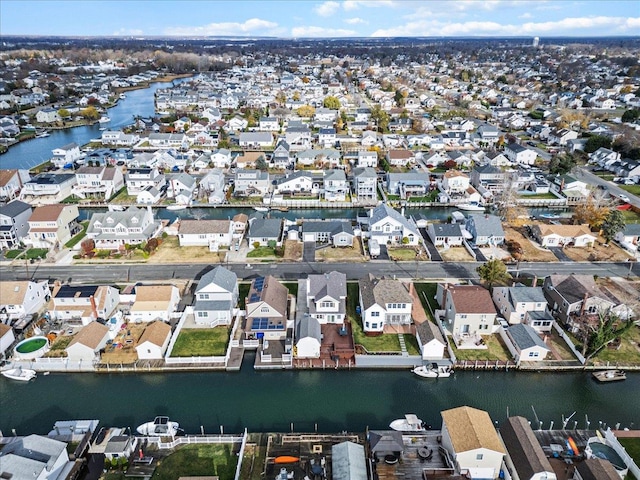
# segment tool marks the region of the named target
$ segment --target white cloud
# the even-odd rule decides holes
[[[300,26],[292,28],[291,33],[292,37],[298,38],[303,37],[336,37],[355,36],[356,32],[353,30],[329,28],[314,26]]]
[[[317,6],[313,9],[315,13],[321,16],[326,17],[333,15],[340,8],[340,4],[336,1],[327,1]]]
[[[357,9],[360,7],[384,7],[382,6],[390,7],[395,6],[396,2],[393,0],[345,0],[343,3],[344,10],[349,11]]]
[[[169,35],[182,36],[240,36],[253,34],[256,35],[273,35],[279,25],[274,22],[256,18],[252,18],[241,23],[237,22],[229,22],[213,23],[201,26],[183,27],[170,27],[165,30],[165,34]]]
[[[120,28],[120,29],[114,32],[113,35],[116,36],[140,36],[144,35],[144,34],[143,30],[139,29],[132,29]]]
[[[360,24],[368,24],[369,22],[361,18],[355,17],[353,18],[348,18],[344,20],[345,23],[353,25]]]
[[[497,36],[539,35],[544,34],[565,35],[568,31],[573,34],[582,31],[587,34],[591,34],[605,30],[610,34],[627,33],[640,27],[640,18],[596,16],[597,17],[580,17],[566,18],[558,21],[538,22],[530,22],[519,24],[505,24],[488,21],[447,22],[425,19],[416,20],[394,27],[375,31],[371,36],[378,37],[403,36],[456,36],[460,35]]]
[[[523,19],[529,19],[533,18],[533,15],[531,13],[527,12],[526,12],[521,15],[518,16],[518,18]]]

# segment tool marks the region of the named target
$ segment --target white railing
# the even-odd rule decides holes
[[[620,443],[610,428],[606,428],[608,429],[604,432],[604,436],[607,441],[608,445],[612,447],[625,463],[625,464],[635,477],[636,478],[640,478],[640,469],[624,448]]]
[[[578,359],[583,366],[586,362],[585,357],[578,351],[570,338],[564,331],[557,322],[554,321],[552,325],[558,334],[565,342],[568,347]]]
[[[165,360],[169,359],[171,354],[180,332],[189,314],[193,314],[193,306],[187,306],[184,311],[175,329],[165,354]]]
[[[176,437],[170,442],[161,442],[159,437],[149,437],[148,439],[150,443],[156,443],[159,449],[172,449],[181,444],[234,444],[243,442],[245,436],[231,435],[224,435],[215,435],[193,436],[195,435]]]
[[[192,356],[190,357],[169,357],[165,358],[166,365],[177,364],[187,364],[220,363],[225,364],[227,356]]]
[[[236,467],[236,471],[235,475],[234,480],[240,480],[240,476],[242,468],[242,461],[244,457],[244,453],[246,446],[247,440],[248,438],[247,429],[245,428],[239,453],[238,454],[238,462]]]

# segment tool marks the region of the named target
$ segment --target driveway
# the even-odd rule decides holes
[[[565,254],[562,248],[560,247],[548,247],[548,248],[556,257],[559,261],[564,262],[572,262],[573,260]]]
[[[303,261],[306,262],[315,262],[315,252],[316,246],[315,242],[304,242],[303,247]]]
[[[438,262],[442,262],[443,260],[442,256],[439,253],[437,249],[431,240],[426,231],[426,229],[422,228],[419,230],[424,240],[424,244],[426,249],[428,250],[431,261]]]

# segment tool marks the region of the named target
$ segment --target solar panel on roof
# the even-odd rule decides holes
[[[249,300],[251,303],[260,300],[260,295],[256,294],[258,293],[252,293]]]
[[[265,317],[257,317],[252,320],[252,330],[263,330],[269,328],[268,323],[269,323],[269,319]]]

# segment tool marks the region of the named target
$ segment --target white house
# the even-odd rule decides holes
[[[361,310],[363,329],[365,333],[382,333],[386,325],[411,325],[411,314],[413,299],[404,284],[398,280],[383,278],[378,279],[371,274],[359,280],[359,303]]]
[[[508,287],[496,287],[493,288],[492,297],[499,314],[511,325],[522,323],[530,324],[537,331],[550,331],[553,323],[553,318],[547,307],[547,302],[542,287],[528,287],[524,286]]]
[[[39,123],[54,123],[61,120],[60,116],[57,109],[49,107],[46,107],[39,110],[36,114],[36,121]]]
[[[480,286],[472,285],[460,285],[438,284],[438,290],[441,300],[440,304],[444,311],[443,326],[452,333],[456,341],[460,338],[469,336],[488,335],[492,333],[492,327],[495,321],[497,314],[489,291]]]
[[[296,319],[295,326],[295,346],[294,353],[297,358],[319,358],[322,338],[321,327],[320,322],[315,318],[305,313],[301,318]]]
[[[446,341],[437,325],[428,319],[425,321],[420,323],[416,322],[416,339],[421,351],[421,356],[423,360],[439,360],[443,359],[445,355]]]
[[[318,275],[309,275],[306,282],[306,304],[308,309],[309,315],[318,320],[320,324],[340,324],[344,323],[346,312],[346,301],[347,291],[346,274],[335,271]]]
[[[52,318],[69,323],[86,325],[100,318],[105,320],[110,318],[115,311],[120,300],[119,292],[115,287],[104,285],[84,285],[80,286],[65,284],[55,288],[52,294],[53,305],[49,312]]]
[[[144,208],[130,207],[124,211],[110,211],[102,213],[93,213],[87,231],[87,237],[94,240],[97,249],[110,250],[122,249],[126,244],[135,245],[145,242],[159,233],[162,225],[160,220],[155,220],[150,207]]]
[[[442,189],[449,194],[462,194],[469,188],[470,184],[470,180],[469,176],[457,170],[451,169],[453,170],[448,170],[444,173],[442,183]]]
[[[344,202],[350,190],[348,184],[345,171],[340,169],[334,169],[330,170],[325,170],[323,178],[324,192],[324,196],[325,200],[330,201]]]
[[[220,247],[229,246],[232,244],[233,234],[233,228],[231,220],[181,220],[178,229],[178,237],[180,246],[205,246],[209,247],[210,251],[218,251]]]
[[[537,153],[534,151],[516,143],[510,143],[505,146],[504,151],[505,156],[513,163],[528,165],[533,165],[537,157]]]
[[[529,325],[520,323],[512,326],[506,329],[506,335],[514,351],[515,360],[518,366],[523,362],[544,360],[551,350],[543,341],[535,330]]]
[[[15,340],[15,336],[12,327],[4,323],[0,322],[0,358],[6,358],[6,353],[9,348],[14,344]]]
[[[47,281],[36,282],[34,281],[0,281],[0,322],[10,323],[10,321],[20,319],[37,312],[49,301],[51,294]]]
[[[128,170],[125,178],[127,189],[127,193],[132,196],[137,195],[141,192],[150,187],[152,187],[159,191],[166,185],[166,180],[164,175],[159,172],[157,168],[134,168]]]
[[[229,325],[232,321],[236,307],[239,295],[237,278],[236,274],[222,266],[218,266],[202,276],[195,291],[194,318],[196,324],[213,327],[219,325]]]
[[[82,155],[80,148],[76,143],[70,143],[52,150],[53,156],[51,160],[54,165],[58,168],[62,168],[66,165],[71,164],[76,161],[80,159]]]
[[[506,451],[487,412],[467,406],[463,406],[441,412],[443,422],[441,435],[442,439],[442,446],[452,458],[458,471],[465,471],[470,474],[470,478],[485,479],[495,479],[499,477]]]
[[[577,247],[585,247],[592,246],[595,242],[597,237],[591,233],[589,224],[576,225],[534,224],[531,229],[534,236],[543,247],[561,247],[571,245]]]
[[[390,244],[397,244],[418,245],[421,241],[421,236],[416,225],[413,221],[408,219],[386,204],[382,203],[369,211],[369,224],[370,238],[377,240],[379,244],[383,245]]]
[[[58,203],[71,195],[77,182],[76,176],[71,173],[43,173],[37,175],[25,183],[20,194],[20,200],[33,205],[53,204]]]
[[[95,321],[93,321],[81,329],[73,338],[66,348],[67,358],[71,361],[79,361],[91,364],[99,360],[99,351],[104,348],[109,338],[109,328]]]
[[[365,167],[376,168],[378,164],[378,159],[377,152],[372,150],[373,151],[364,151],[360,150],[362,151],[358,151],[357,166],[360,167]]]
[[[135,300],[130,309],[130,318],[136,322],[148,322],[160,319],[165,322],[169,322],[180,301],[180,295],[178,287],[171,285],[140,285],[135,287]]]
[[[162,359],[167,349],[171,336],[171,326],[161,321],[155,321],[147,325],[135,348],[139,359],[142,360],[149,360]]]

